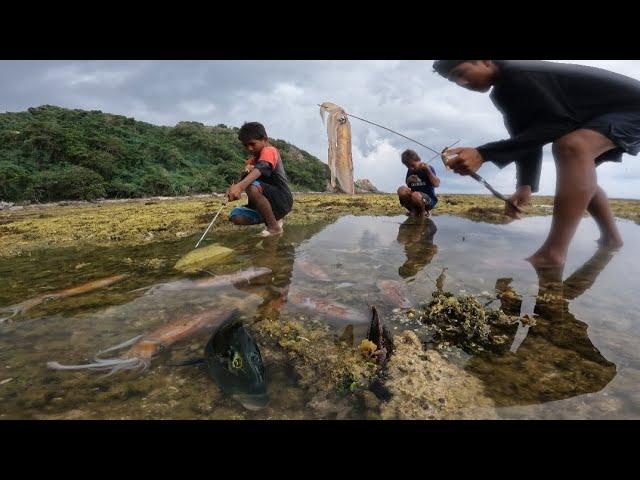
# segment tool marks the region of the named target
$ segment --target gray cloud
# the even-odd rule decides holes
[[[124,115],[155,124],[172,125],[184,120],[199,121],[208,124],[240,125],[243,121],[257,120],[263,122],[271,136],[288,140],[326,161],[326,133],[319,117],[317,103],[329,101],[342,105],[347,111],[397,130],[438,150],[460,138],[460,145],[472,146],[507,137],[501,118],[486,95],[462,90],[431,72],[431,61],[1,61],[0,68],[1,111],[18,111],[45,103],[71,108],[95,109]],[[394,191],[402,182],[405,174],[398,156],[406,148],[414,148],[426,158],[431,158],[431,153],[386,131],[352,119],[356,178],[368,178],[385,191]],[[623,164],[609,164],[598,168],[599,182],[610,196],[640,198],[634,183],[640,176],[640,164],[635,157],[625,156]],[[441,192],[485,192],[484,188],[472,180],[445,173],[436,158],[434,165],[443,178]],[[506,193],[511,191],[515,182],[515,169],[511,166],[500,170],[489,164],[480,171],[487,180]],[[594,60],[574,62],[602,67],[640,79],[640,61]],[[555,180],[553,162],[548,147],[545,152],[541,193],[553,195]]]

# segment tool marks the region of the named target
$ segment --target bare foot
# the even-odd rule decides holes
[[[602,236],[599,240],[596,241],[599,246],[605,248],[609,248],[613,249],[622,247],[624,243],[621,238],[617,237]]]
[[[273,236],[275,235],[279,235],[283,233],[283,229],[282,228],[274,229],[269,229],[267,228],[260,233],[260,236],[265,237]]]
[[[546,268],[557,267],[562,266],[565,262],[565,257],[561,255],[545,250],[540,250],[531,256],[525,259],[525,260],[530,262],[534,268]]]

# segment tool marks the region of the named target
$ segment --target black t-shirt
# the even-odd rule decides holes
[[[602,114],[617,112],[640,111],[640,82],[625,76],[594,67],[539,61],[495,61],[499,68],[499,77],[490,95],[491,100],[503,115],[506,128],[510,135],[511,139],[488,143],[478,148],[485,161],[490,161],[502,168],[515,160],[517,169],[518,185],[531,185],[533,192],[538,191],[543,146],[580,127],[582,123]]]

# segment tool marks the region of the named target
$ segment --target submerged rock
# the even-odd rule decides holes
[[[235,253],[232,249],[218,245],[210,245],[210,246],[194,249],[179,260],[174,267],[177,270],[188,273],[198,271],[202,268],[219,262],[226,259]]]
[[[505,343],[513,329],[517,329],[518,317],[506,315],[502,310],[487,310],[476,298],[469,296],[455,296],[451,293],[437,290],[432,293],[433,298],[420,314],[419,320],[433,329],[434,341],[441,343],[446,342],[456,345],[470,353],[474,353],[485,350],[502,351],[510,346]]]
[[[307,404],[316,418],[354,418],[357,414],[358,403],[357,397],[353,394],[367,389],[371,379],[375,378],[378,369],[375,363],[364,358],[357,349],[340,341],[336,333],[332,332],[328,326],[310,322],[275,317],[265,319],[255,324],[256,338],[265,350],[281,350],[283,360],[291,364],[298,378],[298,385],[305,389],[308,399]]]
[[[272,316],[255,323],[254,330],[266,356],[278,363],[288,363],[295,370],[298,385],[305,391],[306,406],[315,418],[351,419],[356,418],[391,419],[490,418],[495,418],[494,404],[485,394],[480,380],[451,363],[435,350],[425,351],[415,332],[407,331],[393,338],[390,358],[383,367],[378,366],[371,355],[377,348],[376,344],[365,339],[355,345],[340,340],[337,333],[322,323]]]
[[[158,270],[162,268],[163,268],[166,263],[166,260],[155,258],[154,258],[147,260],[144,264],[148,269],[153,270]]]
[[[504,214],[504,207],[480,207],[474,206],[461,213],[463,214],[460,215],[473,221],[477,221],[496,224],[506,224],[511,223],[513,219]]]
[[[485,395],[481,381],[446,360],[435,350],[425,350],[415,333],[407,331],[393,338],[394,352],[387,365],[386,378],[384,383],[391,396],[390,400],[381,404],[380,413],[382,419],[399,419],[403,420],[420,419],[488,419],[497,418],[493,401]]]

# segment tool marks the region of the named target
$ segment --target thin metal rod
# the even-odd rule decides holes
[[[438,154],[434,156],[426,162],[427,164],[434,160],[436,158],[441,157],[442,154]],[[460,142],[460,138],[453,143],[451,145],[447,146],[445,150],[447,150],[454,146],[455,145]]]
[[[478,174],[474,172],[470,172],[469,175],[475,180],[480,183],[484,186],[496,197],[506,202],[511,205],[514,209],[520,213],[523,213],[523,210],[519,207],[511,200],[503,195],[492,187],[485,179]],[[457,157],[457,153],[452,157],[446,156],[447,148],[443,151],[442,158],[443,163],[448,170],[450,168],[445,160],[445,157],[449,159]]]
[[[207,234],[213,224],[219,215],[226,204],[224,201],[217,213],[213,219],[196,245],[195,248],[199,248],[198,247]]]

